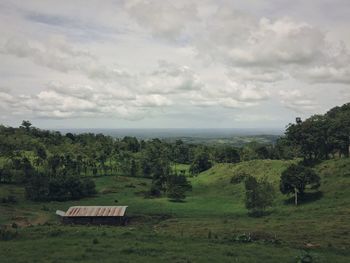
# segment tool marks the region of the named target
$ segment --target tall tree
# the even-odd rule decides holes
[[[23,120],[21,126],[19,126],[23,128],[28,132],[29,131],[31,126],[32,126],[31,122],[27,120]]]

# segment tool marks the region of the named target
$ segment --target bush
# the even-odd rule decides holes
[[[314,262],[313,259],[313,258],[310,254],[306,252],[302,252],[302,254],[297,257],[296,258],[296,262],[299,263],[310,263]]]
[[[7,241],[14,239],[18,236],[18,233],[16,228],[8,228],[4,226],[3,225],[0,229],[0,240]]]
[[[168,190],[167,195],[167,197],[174,201],[181,201],[185,199],[186,197],[185,193],[186,191],[187,190],[182,187],[178,186],[173,186]]]
[[[240,234],[242,235],[237,235],[234,239],[235,242],[244,243],[248,243],[252,242],[252,240],[250,234],[246,235],[247,234]]]
[[[16,196],[10,195],[8,195],[8,196],[1,199],[1,202],[4,203],[13,204],[17,203],[17,199]]]
[[[159,187],[160,186],[158,186],[154,184],[152,184],[150,189],[149,191],[145,193],[145,197],[160,197],[161,195],[161,191]]]

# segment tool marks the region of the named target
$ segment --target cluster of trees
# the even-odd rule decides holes
[[[267,145],[251,142],[239,148],[228,145],[213,145],[187,144],[180,140],[169,142],[157,139],[149,140],[140,140],[129,136],[119,139],[104,135],[91,133],[77,134],[68,133],[64,135],[59,132],[43,130],[33,127],[29,121],[24,121],[19,128],[0,126],[0,183],[12,183],[25,184],[28,198],[35,200],[44,200],[73,199],[94,194],[94,187],[92,182],[81,179],[91,176],[114,175],[140,176],[153,179],[150,193],[155,196],[165,194],[174,199],[182,199],[190,188],[186,176],[182,173],[178,174],[174,167],[176,163],[190,165],[189,171],[192,175],[196,175],[210,168],[215,163],[236,163],[242,161],[258,159],[286,159],[303,158],[306,165],[316,160],[321,160],[339,156],[349,156],[350,132],[350,103],[342,106],[333,108],[324,115],[315,115],[303,121],[299,120],[294,124],[290,124],[287,128],[284,136],[278,139],[274,145]],[[297,195],[303,194],[305,184],[309,184],[316,188],[319,183],[317,177],[309,170],[299,167],[292,167],[281,176],[281,193],[294,193],[297,201]],[[251,193],[267,186],[262,181],[254,183],[251,178],[247,192]],[[58,188],[62,189],[62,193],[58,193]],[[73,185],[71,190],[67,185]]]
[[[238,184],[244,181],[245,191],[245,205],[248,210],[250,215],[255,216],[262,216],[268,207],[272,205],[275,197],[275,190],[272,184],[264,178],[258,179],[250,175],[243,173],[238,173],[231,178],[231,184]],[[281,193],[286,195],[290,194],[294,194],[294,201],[295,205],[298,205],[298,197],[304,197],[306,190],[316,191],[320,186],[320,178],[312,168],[303,165],[302,163],[290,165],[287,169],[283,171],[281,175],[279,188]]]
[[[335,107],[323,115],[315,115],[303,121],[298,119],[297,123],[289,125],[286,130],[285,137],[286,142],[292,147],[293,147],[298,156],[304,158],[304,162],[312,162],[316,160],[322,160],[337,156],[341,157],[344,156],[349,157],[350,119],[350,102],[340,107]]]
[[[25,186],[26,193],[26,197],[31,200],[36,201],[53,201],[51,200],[59,201],[74,200],[95,195],[96,193],[95,185],[94,181],[90,178],[84,178],[84,179],[70,175],[64,175],[53,177],[51,177],[42,173],[37,173],[31,178],[27,182]]]
[[[117,139],[101,134],[77,134],[68,133],[63,135],[59,132],[54,132],[38,129],[32,126],[29,121],[24,121],[19,128],[0,126],[0,183],[13,183],[26,185],[27,198],[35,200],[60,200],[75,199],[94,194],[95,190],[92,181],[84,179],[92,176],[113,175],[142,176],[152,179],[152,193],[163,193],[174,199],[183,199],[184,193],[189,189],[185,174],[177,174],[173,167],[174,162],[197,165],[200,160],[201,153],[210,150],[199,145],[188,145],[179,140],[172,144],[156,139],[146,141],[127,136],[121,139]],[[200,162],[198,169],[194,173],[203,169]],[[210,168],[207,165],[204,169]]]
[[[310,166],[316,161],[345,156],[349,158],[350,140],[350,102],[339,107],[335,107],[330,110],[324,115],[315,115],[303,121],[298,117],[295,124],[289,124],[285,132],[285,136],[279,139],[274,148],[258,150],[262,156],[270,155],[270,157],[280,159],[289,159],[300,157],[304,160],[298,164],[294,164],[288,167],[281,175],[279,188],[282,194],[294,194],[294,205],[298,205],[300,197],[304,197],[306,190],[317,191],[321,185],[320,178]],[[260,214],[264,211],[266,207],[272,204],[272,197],[273,188],[265,181],[258,181],[254,178],[250,176],[237,176],[233,178],[233,182],[239,182],[244,180],[246,191],[246,207],[254,214]]]

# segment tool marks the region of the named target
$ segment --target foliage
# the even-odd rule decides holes
[[[236,163],[240,161],[240,157],[239,152],[236,148],[229,146],[225,146],[223,147],[217,147],[215,151],[215,161],[221,163]]]
[[[306,167],[300,164],[293,164],[282,172],[281,176],[280,185],[280,191],[284,194],[295,193],[296,203],[297,205],[297,194],[303,195],[305,190],[307,187],[314,190],[320,188],[320,178],[315,171],[308,167]]]
[[[195,175],[200,173],[211,168],[212,166],[212,164],[210,160],[209,155],[207,151],[200,151],[196,156],[189,169],[191,174]]]
[[[327,112],[325,115],[314,115],[304,121],[289,125],[286,130],[286,138],[290,144],[297,148],[304,160],[310,162],[314,160],[323,160],[327,159],[331,156],[337,155],[342,156],[349,156],[349,145],[350,123],[350,102],[340,107],[336,107]]]
[[[247,176],[244,182],[245,186],[245,207],[249,210],[251,215],[256,216],[261,216],[264,212],[268,206],[271,206],[275,196],[274,191],[273,185],[264,178],[258,180],[254,177],[250,176]]]
[[[25,188],[26,192],[26,197],[31,200],[36,201],[49,201],[53,200],[58,201],[72,200],[79,199],[83,197],[92,196],[96,194],[95,185],[94,181],[90,179],[82,179],[72,176],[65,175],[63,176],[50,177],[41,173],[39,173],[31,178],[27,183]]]
[[[17,236],[18,238],[18,233],[17,229],[11,228],[5,226],[1,226],[0,229],[0,240],[4,241],[8,241],[16,238]]]
[[[167,195],[171,200],[178,201],[184,200],[186,197],[186,191],[188,191],[192,189],[192,187],[190,183],[187,179],[185,175],[182,174],[178,175],[174,173],[174,174],[169,175],[167,181]]]

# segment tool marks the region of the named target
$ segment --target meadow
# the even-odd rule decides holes
[[[17,235],[7,241],[0,241],[0,262],[183,262],[298,262],[307,255],[311,255],[313,262],[349,262],[350,256],[350,159],[343,158],[321,162],[314,167],[322,178],[321,194],[311,197],[296,207],[277,191],[281,172],[294,161],[268,160],[257,160],[232,164],[219,164],[195,177],[190,177],[193,189],[187,196],[184,202],[172,202],[165,198],[144,198],[144,193],[150,187],[150,179],[121,176],[109,176],[94,178],[99,193],[94,197],[82,199],[78,201],[56,202],[33,202],[25,199],[23,187],[5,184],[0,186],[0,198],[10,195],[16,196],[17,204],[0,204],[0,224],[11,225],[15,222]],[[56,209],[65,210],[74,205],[128,205],[127,214],[130,218],[130,224],[123,227],[101,226],[80,226],[62,225],[55,213]],[[230,184],[231,177],[238,172],[245,172],[258,177],[265,177],[275,185],[277,195],[273,205],[264,217],[257,218],[249,217],[244,205],[244,184]],[[185,165],[176,169],[188,169]]]

